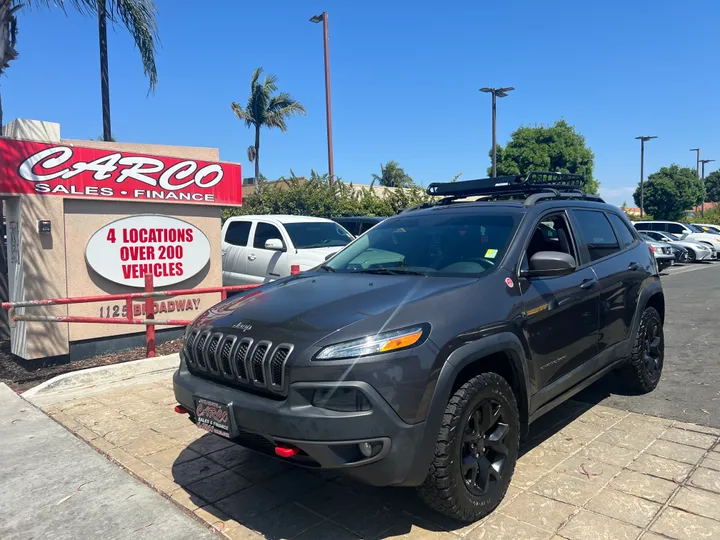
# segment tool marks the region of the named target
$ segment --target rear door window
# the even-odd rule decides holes
[[[589,258],[589,262],[593,262],[619,252],[621,248],[618,240],[608,219],[604,213],[600,211],[586,210],[574,210],[573,214],[577,223],[579,236],[581,241],[586,247]]]
[[[242,247],[247,246],[252,223],[247,221],[235,221],[230,223],[226,231],[225,238],[225,242],[233,245]]]
[[[627,225],[624,220],[617,215],[612,213],[607,213],[608,217],[614,228],[616,233],[623,245],[625,247],[629,246],[635,242],[635,237],[632,232]]]

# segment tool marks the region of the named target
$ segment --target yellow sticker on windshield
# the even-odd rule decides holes
[[[486,252],[485,257],[491,259],[496,257],[498,253],[498,250],[496,249],[488,249]]]

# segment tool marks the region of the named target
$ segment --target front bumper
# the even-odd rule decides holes
[[[354,412],[339,412],[312,405],[312,395],[316,389],[335,388],[338,383],[318,382],[296,383],[290,386],[287,398],[280,400],[250,393],[192,375],[183,362],[173,378],[176,401],[194,414],[196,397],[202,397],[228,405],[231,439],[241,445],[275,457],[274,448],[280,444],[295,446],[302,451],[300,455],[282,460],[306,467],[337,470],[364,483],[376,486],[399,485],[417,485],[416,463],[426,423],[406,424],[369,383],[358,381],[343,381],[340,386],[356,388],[365,395],[371,406],[370,410]],[[377,451],[370,457],[366,457],[360,452],[358,444],[367,441]],[[408,477],[416,478],[409,484]]]

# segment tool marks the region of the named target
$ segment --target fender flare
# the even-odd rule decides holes
[[[500,332],[466,344],[453,351],[444,364],[440,372],[429,408],[423,435],[419,445],[417,454],[405,485],[420,485],[425,479],[434,455],[434,451],[445,410],[451,396],[451,392],[456,379],[462,369],[474,362],[481,362],[483,358],[499,352],[508,353],[520,384],[520,394],[518,404],[522,427],[526,426],[529,415],[529,401],[530,376],[528,362],[523,345],[517,335],[511,332]]]
[[[663,295],[663,302],[664,300],[664,291],[659,280],[646,285],[641,291],[639,296],[635,313],[633,317],[631,339],[630,341],[632,341],[637,332],[641,321],[642,315],[645,310],[650,298],[657,294]],[[664,322],[664,315],[663,317],[663,324]]]

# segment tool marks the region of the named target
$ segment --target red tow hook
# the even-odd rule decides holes
[[[189,412],[186,408],[181,405],[177,405],[173,408],[176,413],[183,414],[188,414]]]
[[[277,456],[285,458],[295,457],[299,452],[299,449],[295,447],[278,445],[274,449]]]

